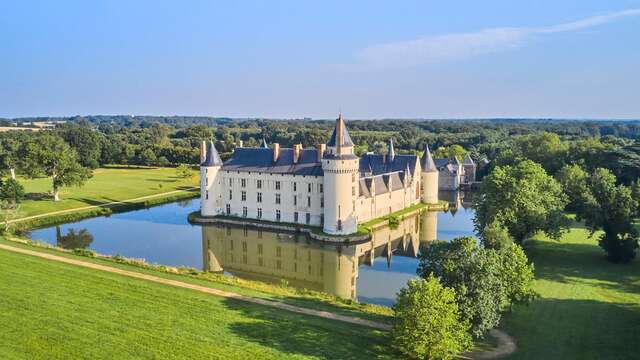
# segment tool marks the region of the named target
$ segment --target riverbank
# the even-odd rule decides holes
[[[0,354],[4,358],[26,357],[69,358],[177,358],[208,359],[214,354],[226,358],[315,358],[319,357],[340,358],[394,358],[387,344],[386,332],[355,324],[314,316],[305,315],[231,298],[219,297],[200,292],[78,266],[0,249],[0,283],[13,285],[4,288],[0,303],[4,335],[0,337]],[[130,267],[130,271],[139,272],[136,268]],[[64,257],[75,257],[67,253]]]
[[[62,199],[56,202],[47,196],[50,178],[28,179],[19,179],[27,194],[27,199],[22,202],[17,216],[8,222],[13,228],[24,230],[80,220],[85,218],[109,215],[115,212],[121,212],[163,204],[170,202],[198,197],[197,178],[195,170],[191,178],[176,177],[174,168],[134,167],[113,167],[94,169],[94,176],[82,187],[63,188],[61,193]]]

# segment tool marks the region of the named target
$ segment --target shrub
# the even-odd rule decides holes
[[[11,178],[4,180],[0,180],[0,199],[10,202],[15,203],[20,203],[24,199],[25,195],[25,191],[23,186],[19,182]]]
[[[395,347],[404,354],[414,358],[435,359],[449,359],[470,348],[471,344],[471,338],[468,332],[469,324],[460,318],[455,291],[450,288],[443,287],[437,278],[430,276],[425,280],[410,280],[406,287],[402,288],[398,294],[396,303],[393,308],[395,313],[395,321],[392,333],[392,340]]]
[[[393,230],[397,229],[399,226],[400,221],[399,220],[397,216],[390,215],[388,219],[388,224],[390,229]]]

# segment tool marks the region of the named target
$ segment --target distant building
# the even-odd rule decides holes
[[[324,231],[331,234],[350,234],[356,232],[357,224],[389,214],[420,202],[436,203],[439,177],[437,168],[427,147],[421,162],[417,155],[396,155],[392,140],[387,155],[369,154],[359,157],[354,154],[354,146],[343,119],[340,114],[329,141],[314,148],[304,148],[299,143],[290,148],[282,148],[275,142],[270,149],[264,140],[261,147],[237,147],[231,157],[223,164],[212,142],[201,148],[201,212],[202,216],[226,215],[280,222],[298,223],[322,226]]]
[[[471,183],[475,182],[476,176],[476,165],[468,154],[467,154],[461,164],[456,158],[449,159],[447,158],[441,158],[433,159],[439,172],[439,190],[449,190],[453,191],[459,189],[461,185],[471,184]]]

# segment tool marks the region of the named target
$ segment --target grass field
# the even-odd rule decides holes
[[[195,170],[193,178],[187,179],[177,177],[173,168],[142,168],[108,167],[94,170],[93,176],[84,186],[63,188],[61,192],[61,201],[55,202],[50,198],[34,200],[24,200],[20,210],[20,216],[24,217],[56,211],[96,205],[102,205],[107,203],[172,191],[191,188],[199,185]],[[19,178],[20,183],[24,185],[26,193],[35,194],[45,193],[51,191],[51,178],[29,179]]]
[[[535,289],[541,296],[530,305],[517,307],[504,318],[502,328],[517,339],[518,351],[512,358],[523,359],[627,359],[638,358],[638,344],[640,340],[640,259],[628,264],[614,264],[607,261],[595,238],[589,239],[588,231],[577,225],[558,242],[539,236],[527,244],[527,253],[536,266]]]
[[[0,358],[58,359],[75,358],[109,359],[146,358],[235,359],[258,358],[394,358],[393,354],[388,353],[386,333],[359,326],[286,312],[281,310],[224,299],[184,289],[176,288],[46,260],[0,250],[0,284],[12,284],[3,287],[0,299]]]

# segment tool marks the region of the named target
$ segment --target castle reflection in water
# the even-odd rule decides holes
[[[357,283],[360,265],[372,266],[375,261],[386,261],[390,267],[393,256],[418,257],[421,251],[430,242],[437,239],[438,212],[424,212],[401,220],[398,228],[392,229],[387,226],[374,230],[370,241],[357,244],[343,244],[337,245],[318,242],[301,233],[276,232],[247,227],[218,226],[212,225],[202,226],[203,262],[206,271],[225,273],[241,278],[269,282],[278,284],[285,281],[291,286],[326,292],[344,298],[357,299]],[[470,198],[461,193],[445,194],[440,197],[449,201],[451,213],[462,207],[467,208],[471,205]]]

